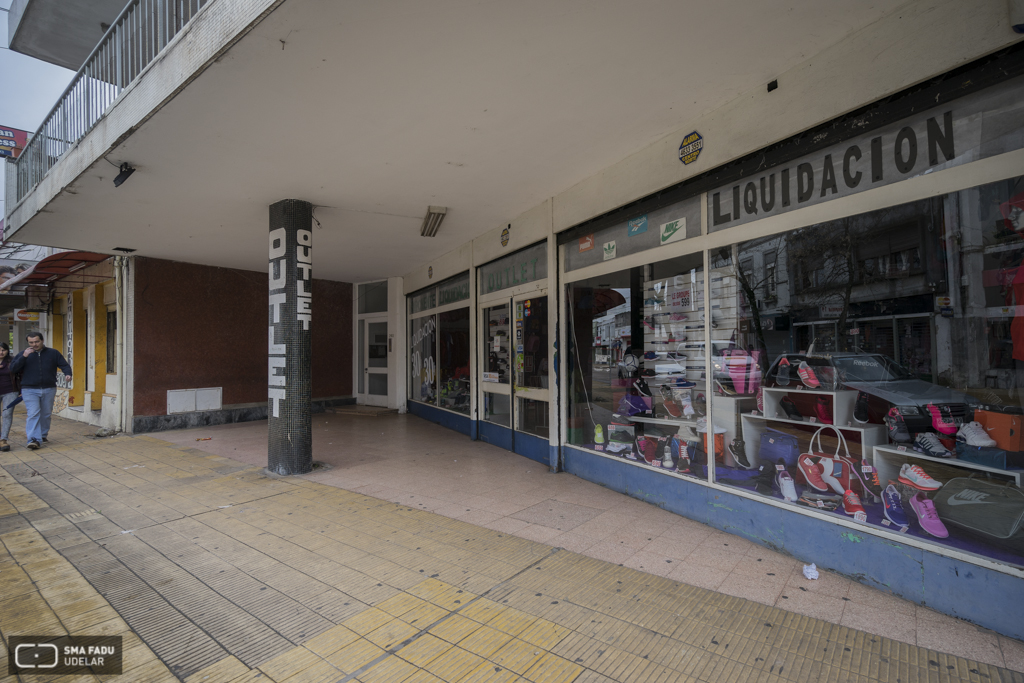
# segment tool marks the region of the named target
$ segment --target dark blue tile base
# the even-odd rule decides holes
[[[566,446],[563,450],[564,471],[653,504],[672,512],[748,539],[761,545],[844,575],[864,584],[887,591],[911,601],[972,622],[1016,639],[1024,639],[1024,619],[1019,618],[1020,605],[1024,605],[1024,580],[968,562],[956,560],[925,550],[819,519],[651,470]]]
[[[521,432],[514,433],[514,452],[544,465],[548,467],[550,458],[549,451],[549,443],[548,439]]]
[[[467,416],[458,414],[429,405],[412,401],[408,401],[407,406],[408,412],[422,418],[453,430],[468,436],[471,434],[470,425],[471,419]]]

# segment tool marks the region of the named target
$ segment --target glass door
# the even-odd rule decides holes
[[[359,384],[362,402],[367,405],[387,407],[388,398],[388,325],[386,316],[379,319],[367,318],[360,318],[358,322],[360,347],[358,355],[363,362],[361,370],[362,374]]]
[[[550,399],[549,380],[549,361],[548,298],[545,290],[518,296],[512,300],[513,340],[513,422],[514,430],[547,439],[550,431],[548,403]]]
[[[514,335],[514,326],[511,319],[511,303],[508,299],[480,307],[480,317],[483,326],[481,338],[484,342],[481,355],[481,415],[485,421],[507,428],[511,428],[511,390],[512,354],[515,347],[511,340]]]

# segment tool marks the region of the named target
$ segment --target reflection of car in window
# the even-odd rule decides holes
[[[777,375],[780,361],[785,357],[793,369],[805,360],[818,377],[835,377],[837,388],[861,391],[869,396],[868,411],[870,423],[881,423],[891,407],[896,407],[903,416],[910,432],[929,431],[932,426],[932,418],[926,407],[931,405],[948,407],[954,419],[961,421],[968,417],[968,410],[981,403],[971,395],[922,380],[885,355],[874,353],[835,352],[810,355],[789,353],[780,355],[766,373],[766,386],[778,386]],[[793,372],[794,382],[800,383]]]

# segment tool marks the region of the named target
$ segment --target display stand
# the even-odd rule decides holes
[[[981,472],[988,476],[994,475],[1005,480],[1012,480],[1017,487],[1021,486],[1021,471],[1004,470],[953,458],[938,458],[919,453],[907,445],[903,451],[896,445],[874,446],[872,462],[878,473],[879,481],[884,485],[888,480],[897,481],[900,469],[904,463],[918,464],[925,468],[929,475],[943,483],[956,476],[968,476]],[[943,467],[938,469],[933,463],[938,463]],[[945,473],[941,472],[942,468],[949,468]]]

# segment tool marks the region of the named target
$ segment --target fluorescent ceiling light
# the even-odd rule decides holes
[[[435,236],[447,212],[447,207],[439,206],[428,206],[428,211],[421,226],[421,236],[430,237]]]

